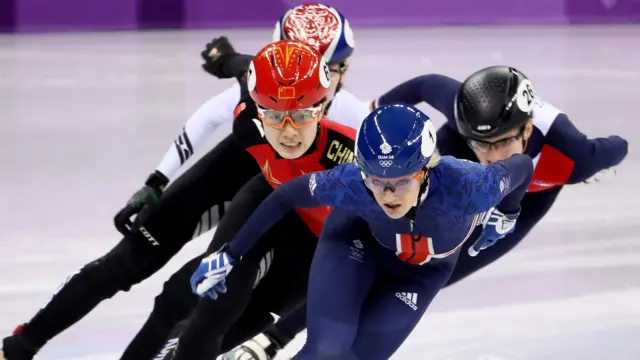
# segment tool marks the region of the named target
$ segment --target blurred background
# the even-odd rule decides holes
[[[640,163],[635,145],[640,138],[636,109],[640,77],[640,0],[325,0],[344,14],[353,26],[356,45],[345,87],[366,102],[405,80],[428,73],[440,73],[461,79],[483,66],[502,64],[518,67],[531,78],[540,97],[566,112],[579,129],[590,137],[620,134],[630,142],[630,154],[611,183],[568,186],[546,218],[513,253],[466,281],[442,292],[421,324],[393,359],[468,360],[561,360],[640,359],[640,239],[640,207],[636,187],[640,179]],[[254,53],[271,41],[272,28],[286,9],[301,4],[296,1],[253,0],[0,0],[0,245],[0,336],[9,333],[42,305],[61,280],[88,261],[104,253],[120,239],[112,224],[112,217],[155,168],[188,117],[207,99],[232,85],[234,80],[217,80],[201,70],[200,52],[212,37],[227,35],[238,52]],[[38,359],[95,360],[116,359],[143,322],[162,283],[178,266],[205,248],[211,236],[206,235],[186,247],[165,269],[139,286],[104,303],[74,327],[46,345]],[[230,131],[226,126],[212,138],[210,146]],[[441,124],[440,115],[423,106]]]

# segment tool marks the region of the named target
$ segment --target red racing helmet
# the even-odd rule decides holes
[[[329,67],[318,50],[300,41],[288,40],[281,40],[270,44],[261,50],[254,58],[249,67],[247,83],[251,98],[262,108],[280,111],[290,111],[316,106],[330,94],[330,76]]]

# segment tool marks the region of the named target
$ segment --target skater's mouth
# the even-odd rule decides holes
[[[289,150],[296,150],[301,146],[301,142],[281,142],[280,144],[285,148]]]
[[[399,204],[386,204],[386,202],[383,206],[387,209],[391,211],[395,211],[399,209],[402,206]]]

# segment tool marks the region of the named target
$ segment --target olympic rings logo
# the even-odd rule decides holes
[[[389,167],[393,165],[393,161],[391,160],[380,160],[379,162],[380,166],[385,167]]]

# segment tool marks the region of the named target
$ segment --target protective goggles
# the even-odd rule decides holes
[[[323,107],[321,103],[319,106],[289,111],[280,111],[265,109],[258,106],[258,114],[263,124],[272,128],[278,129],[282,129],[287,121],[296,129],[300,129],[308,126],[316,122],[321,117]]]
[[[425,173],[424,171],[419,171],[418,173],[403,177],[389,179],[387,178],[380,178],[372,176],[369,176],[362,172],[362,176],[365,184],[373,193],[383,193],[388,190],[397,195],[401,195],[405,194],[415,185],[420,185],[420,180],[424,177]]]
[[[489,152],[493,148],[497,150],[501,150],[506,148],[518,140],[522,138],[524,133],[525,127],[522,127],[517,135],[508,137],[492,142],[485,141],[472,139],[467,140],[468,145],[474,150],[483,153]]]

